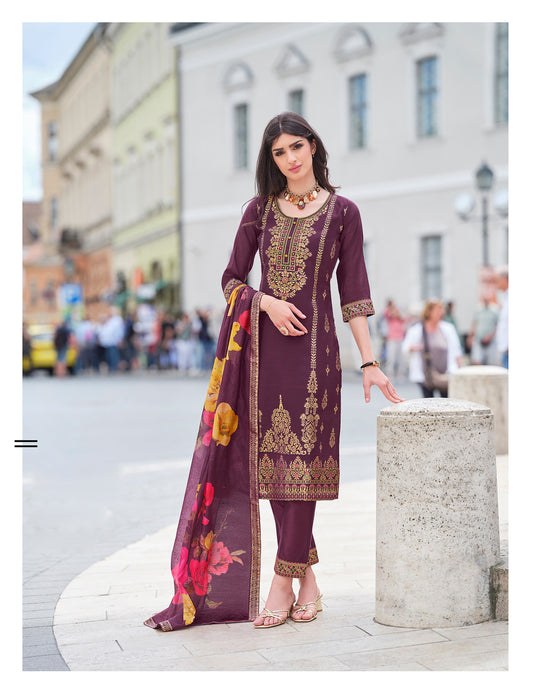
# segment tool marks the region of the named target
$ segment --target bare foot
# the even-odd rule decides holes
[[[266,615],[263,613],[267,608],[272,612],[277,612],[283,622],[286,619],[295,600],[295,596],[292,589],[292,578],[285,577],[275,574],[274,575],[269,594],[266,601],[265,608],[254,621],[254,627],[271,626],[280,623],[280,619],[276,617]]]
[[[319,589],[316,581],[316,577],[311,566],[307,566],[305,577],[299,579],[300,587],[297,602],[295,607],[301,606],[315,601],[319,594]],[[316,613],[316,609],[313,604],[303,611],[296,611],[292,613],[292,618],[295,620],[309,620],[314,617]]]

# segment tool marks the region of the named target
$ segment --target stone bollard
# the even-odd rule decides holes
[[[441,398],[428,398],[407,401],[381,410],[377,422],[376,621],[386,625],[421,628],[463,626],[482,622],[491,619],[490,568],[500,561],[496,462],[493,431],[493,414],[486,406],[461,400]]]
[[[508,453],[508,370],[500,366],[478,365],[463,367],[450,375],[449,390],[449,397],[452,398],[473,401],[487,406],[492,410],[494,417],[495,448],[498,455]]]

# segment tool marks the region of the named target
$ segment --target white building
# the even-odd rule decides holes
[[[264,127],[271,117],[284,110],[301,111],[320,135],[329,153],[330,177],[341,193],[359,205],[365,232],[367,264],[375,307],[379,313],[390,296],[403,309],[418,309],[426,297],[435,296],[454,301],[459,330],[467,331],[476,304],[478,272],[483,260],[480,195],[475,186],[475,172],[484,161],[495,173],[489,204],[488,262],[494,265],[507,263],[507,220],[494,210],[493,195],[507,190],[507,24],[483,23],[408,24],[392,23],[210,23],[172,26],[170,40],[176,48],[181,112],[181,198],[185,310],[201,305],[222,305],[220,282],[245,202],[254,196],[255,163]],[[342,325],[334,277],[332,299],[338,311],[338,335],[345,364],[353,362],[348,328]],[[477,200],[469,221],[461,221],[454,207],[457,196],[468,193]],[[251,284],[258,287],[258,261],[251,275]]]

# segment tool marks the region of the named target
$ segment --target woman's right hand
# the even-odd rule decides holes
[[[260,308],[267,313],[274,326],[284,335],[295,336],[299,336],[307,334],[308,332],[304,325],[300,322],[298,318],[305,319],[306,317],[295,305],[284,300],[280,300],[270,296],[264,295],[261,300]]]

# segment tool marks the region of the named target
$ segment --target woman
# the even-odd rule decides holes
[[[457,331],[453,325],[443,320],[445,310],[441,301],[437,299],[431,299],[426,302],[422,316],[422,321],[417,323],[410,327],[406,334],[402,348],[405,355],[410,357],[409,366],[409,380],[419,383],[423,397],[433,397],[438,388],[437,382],[462,366],[462,351]],[[447,385],[443,384],[440,393],[440,397],[447,397]]]
[[[197,453],[203,452],[202,466],[194,459],[172,559],[176,594],[170,607],[145,623],[168,631],[185,624],[253,619],[256,630],[283,624],[289,616],[296,622],[312,622],[321,608],[319,588],[312,567],[319,560],[312,530],[316,500],[330,500],[338,497],[341,370],[330,295],[330,280],[336,265],[344,321],[348,321],[362,358],[365,401],[369,402],[371,386],[377,385],[390,402],[402,401],[374,359],[366,316],[374,314],[363,256],[363,235],[359,211],[352,201],[337,195],[329,179],[324,144],[305,120],[292,112],[272,118],[265,130],[256,168],[257,196],[248,204],[237,232],[230,260],[221,280],[227,305],[197,444]],[[273,578],[265,608],[257,615],[259,588],[259,502],[260,498],[271,501],[278,541]],[[259,292],[245,285],[257,251],[261,258],[262,276]],[[293,591],[293,579],[299,579],[298,598]]]

